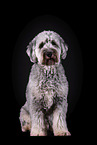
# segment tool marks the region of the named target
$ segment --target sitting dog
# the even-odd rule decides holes
[[[40,33],[28,44],[27,49],[27,53],[30,58],[30,61],[34,63],[31,70],[27,87],[26,92],[26,100],[27,100],[25,104],[21,109],[20,114],[20,119],[22,131],[30,130],[30,136],[46,136],[47,134],[47,130],[51,128],[55,136],[66,136],[71,134],[68,130],[66,122],[67,102],[68,88],[68,84],[63,67],[61,63],[61,59],[65,59],[67,52],[68,48],[63,39],[56,33],[52,31],[44,31]]]

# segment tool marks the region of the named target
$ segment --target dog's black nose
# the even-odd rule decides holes
[[[52,55],[52,52],[47,52],[46,56],[47,55],[49,57],[53,56]]]

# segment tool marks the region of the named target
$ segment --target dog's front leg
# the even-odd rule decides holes
[[[66,110],[67,106],[62,107],[62,105],[58,105],[56,109],[54,110],[53,115],[53,127],[54,135],[57,136],[65,136],[70,135],[70,134],[67,127],[66,120],[66,112],[67,108]]]
[[[37,106],[31,105],[30,109],[31,123],[31,127],[30,136],[46,136],[46,133],[44,119],[44,113],[43,115],[42,111],[39,110],[35,107]]]

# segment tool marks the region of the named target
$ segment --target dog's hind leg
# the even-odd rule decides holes
[[[24,132],[28,130],[30,130],[31,126],[31,121],[28,109],[27,101],[24,106],[23,105],[20,111],[20,115],[19,120],[20,118],[21,128],[23,132]]]

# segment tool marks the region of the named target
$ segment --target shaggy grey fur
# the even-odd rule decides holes
[[[27,100],[25,104],[21,109],[20,114],[20,119],[22,130],[23,131],[30,130],[30,135],[33,136],[43,136],[47,135],[47,129],[49,128],[53,131],[55,136],[60,135],[58,136],[65,135],[70,135],[70,134],[67,128],[66,119],[67,106],[68,106],[67,102],[68,88],[68,81],[67,81],[63,67],[60,62],[59,59],[61,58],[59,58],[57,63],[56,63],[53,65],[45,65],[38,62],[40,61],[37,62],[32,66],[26,91],[26,100]],[[41,32],[39,36],[34,38],[34,40],[40,39],[41,34]],[[48,33],[48,31],[43,31],[45,32],[42,32],[47,39],[45,33]],[[54,37],[56,34],[56,33],[52,31],[49,31],[50,34],[55,33]],[[31,53],[33,50],[32,51],[30,50],[30,54],[28,51],[31,61]],[[62,39],[58,34],[58,39]],[[30,44],[30,49],[32,48],[31,43]],[[59,53],[61,51],[57,50],[55,50]],[[66,49],[65,48],[64,53],[66,53]],[[40,47],[36,48],[34,49],[40,49],[38,48]],[[46,55],[47,59],[49,58]],[[37,40],[36,43],[38,43]],[[36,52],[35,52],[36,54],[38,53]]]

